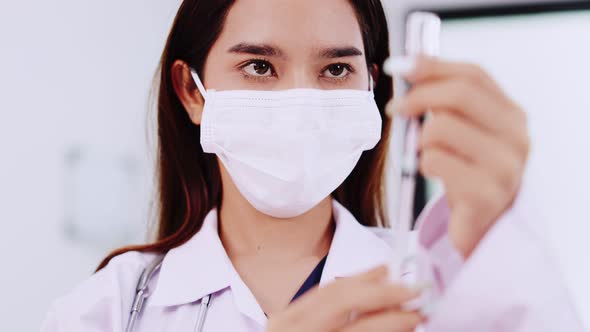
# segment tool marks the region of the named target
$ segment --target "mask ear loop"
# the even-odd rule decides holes
[[[206,95],[207,93],[205,88],[197,73],[194,69],[191,69],[191,75],[199,91],[203,97],[205,99],[206,99]]]
[[[371,74],[369,74],[369,90],[372,95],[374,95],[374,82],[373,78]]]

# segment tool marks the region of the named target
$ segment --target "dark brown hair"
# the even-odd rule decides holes
[[[215,155],[204,153],[200,144],[200,127],[193,124],[175,92],[172,82],[171,69],[175,60],[182,60],[201,74],[208,54],[223,29],[226,16],[235,0],[184,0],[175,19],[160,61],[157,118],[158,148],[157,152],[158,226],[155,242],[143,245],[125,247],[114,251],[101,262],[97,269],[102,269],[115,256],[130,251],[164,253],[186,242],[199,231],[206,215],[211,209],[220,205],[222,197],[220,173]],[[376,63],[379,68],[375,97],[383,119],[382,140],[373,150],[364,152],[356,167],[340,187],[333,193],[333,197],[346,207],[362,224],[371,226],[388,225],[383,200],[384,193],[383,182],[389,139],[390,119],[384,114],[385,106],[392,96],[392,80],[381,70],[381,65],[389,55],[389,41],[386,19],[380,0],[349,0],[356,12],[362,32],[367,63],[370,69]]]

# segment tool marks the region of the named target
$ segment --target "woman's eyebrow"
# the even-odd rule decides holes
[[[346,57],[355,56],[362,56],[363,52],[357,48],[352,46],[345,47],[336,47],[332,48],[320,49],[318,53],[321,58],[329,58],[329,59]]]
[[[227,52],[233,53],[237,53],[257,55],[261,56],[274,57],[284,57],[284,53],[277,47],[267,44],[259,44],[243,43],[239,43],[230,48]]]

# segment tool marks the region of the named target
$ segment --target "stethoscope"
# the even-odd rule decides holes
[[[164,256],[159,256],[143,270],[139,278],[136,288],[136,292],[132,304],[128,321],[125,332],[132,332],[141,312],[145,300],[149,297],[148,286],[150,280],[156,271],[160,269]],[[197,332],[202,332],[203,330],[207,312],[211,301],[211,293],[202,298],[199,309],[197,322],[194,331]]]

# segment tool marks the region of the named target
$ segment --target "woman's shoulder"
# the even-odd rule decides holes
[[[114,257],[105,267],[82,282],[68,293],[54,301],[46,317],[42,330],[47,332],[60,331],[121,331],[127,318],[126,314],[133,300],[138,279],[142,271],[157,255],[132,251]]]

